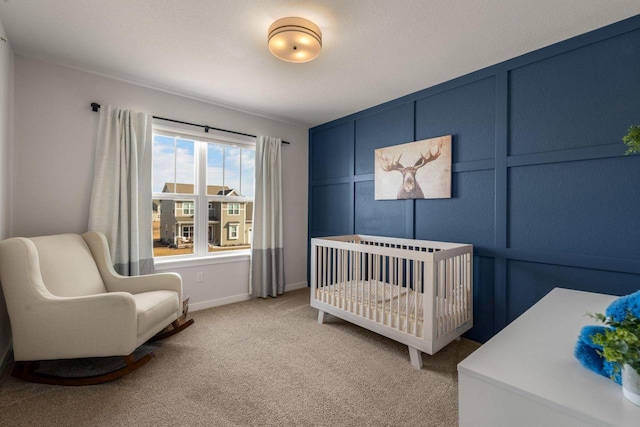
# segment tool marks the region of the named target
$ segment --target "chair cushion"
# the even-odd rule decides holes
[[[92,295],[106,292],[103,280],[95,262],[91,251],[82,236],[75,234],[63,234],[50,236],[36,237],[30,239],[36,247],[38,254],[42,278],[46,287],[51,294],[62,297],[68,297]]]
[[[179,300],[178,295],[175,291],[161,290],[155,291],[132,294],[136,304],[137,316],[138,323],[137,328],[138,336],[146,333],[150,328],[154,327],[159,330],[167,326],[171,321],[166,324],[159,324],[162,320],[172,316],[174,321],[179,310]]]

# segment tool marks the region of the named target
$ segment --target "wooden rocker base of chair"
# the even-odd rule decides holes
[[[185,329],[190,326],[194,323],[194,319],[183,320],[181,317],[173,322],[166,328],[148,340],[148,342],[152,342],[161,340],[173,335]]]
[[[36,371],[40,362],[35,361],[16,362],[11,376],[27,381],[44,384],[68,386],[74,386],[97,385],[117,379],[139,368],[151,360],[155,355],[151,352],[137,359],[133,355],[123,356],[126,366],[103,374],[98,375],[74,377],[67,377],[44,374]]]

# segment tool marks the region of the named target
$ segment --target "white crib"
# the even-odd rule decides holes
[[[318,322],[323,324],[325,312],[407,345],[409,349],[411,364],[418,369],[422,368],[422,352],[432,355],[471,328],[473,324],[473,245],[452,243],[357,235],[313,238],[311,242],[311,306],[318,309]]]

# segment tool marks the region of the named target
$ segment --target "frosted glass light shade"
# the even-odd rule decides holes
[[[278,19],[270,27],[268,33],[268,40],[269,50],[277,57],[288,62],[307,62],[312,60],[320,54],[322,47],[322,35],[319,27],[310,21],[302,18],[292,17]]]

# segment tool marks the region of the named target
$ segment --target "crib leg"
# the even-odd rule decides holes
[[[422,369],[423,365],[422,354],[422,352],[414,348],[409,346],[409,351],[411,363],[416,369]]]
[[[324,320],[325,312],[324,312],[321,310],[319,310],[318,313],[318,318],[317,320],[319,324],[323,324]]]

